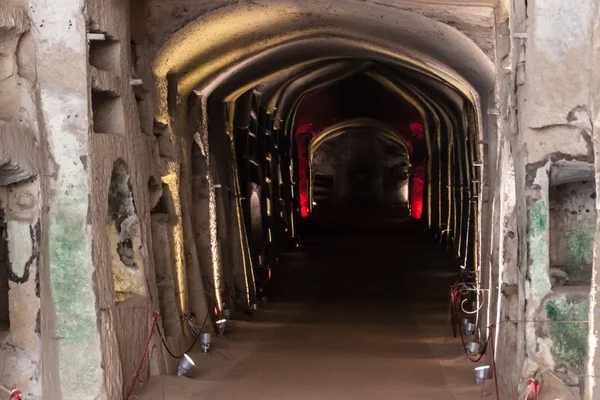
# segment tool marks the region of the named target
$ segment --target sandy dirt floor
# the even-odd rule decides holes
[[[272,302],[260,305],[261,309],[252,317],[237,316],[227,336],[214,339],[214,348],[223,353],[225,357],[214,351],[205,356],[198,348],[190,354],[197,365],[190,377],[155,376],[136,394],[140,400],[175,400],[190,399],[223,400],[272,400],[444,399],[472,399],[495,398],[492,379],[483,386],[475,384],[473,369],[476,365],[465,359],[460,339],[454,339],[448,321],[448,288],[455,278],[456,265],[442,247],[410,222],[392,218],[358,217],[349,224],[347,216],[329,215],[313,223],[312,234],[307,235],[297,253],[282,256],[280,265],[274,270]]]

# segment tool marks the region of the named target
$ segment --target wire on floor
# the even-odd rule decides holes
[[[168,354],[172,357],[178,359],[182,357],[193,349],[197,343],[206,324],[210,313],[210,311],[207,313],[201,328],[199,329],[198,333],[192,343],[190,347],[182,354],[178,356],[173,353],[169,348],[163,335],[157,323],[156,325],[156,329],[161,339],[163,345]]]
[[[223,353],[220,351],[214,348],[211,349],[216,352],[224,358],[229,362],[233,361]]]

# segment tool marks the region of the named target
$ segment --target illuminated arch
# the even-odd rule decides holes
[[[177,81],[177,97],[184,98],[194,89],[211,91],[228,75],[235,74],[239,69],[248,68],[273,54],[284,55],[278,65],[296,65],[307,59],[307,54],[312,54],[311,58],[350,57],[375,60],[419,71],[435,79],[443,81],[456,88],[470,99],[476,102],[478,91],[484,93],[493,86],[494,65],[474,42],[452,27],[407,10],[389,9],[383,14],[377,5],[365,3],[350,11],[344,12],[331,1],[313,4],[282,1],[265,8],[261,5],[245,3],[225,7],[200,17],[175,33],[163,47],[155,60],[153,69],[158,85],[158,121],[168,123],[168,81]],[[362,14],[354,14],[359,7]]]
[[[378,137],[388,142],[403,148],[408,156],[410,153],[410,147],[403,137],[396,132],[393,128],[386,124],[370,118],[356,118],[339,123],[326,128],[311,140],[309,146],[309,200],[308,202],[310,210],[312,211],[313,198],[313,158],[315,153],[321,145],[341,135],[346,134],[356,130],[368,130]]]

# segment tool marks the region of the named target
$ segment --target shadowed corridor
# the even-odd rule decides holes
[[[439,245],[412,221],[373,213],[363,209],[325,210],[317,209],[296,253],[284,254],[273,272],[271,300],[252,317],[238,315],[227,337],[215,339],[214,347],[230,358],[231,363],[214,351],[209,357],[200,353],[199,345],[191,354],[197,365],[190,378],[154,377],[145,390],[145,399],[358,399],[476,399],[481,395],[481,387],[474,384],[471,364],[464,357],[459,339],[452,339],[452,332],[447,320],[448,289],[454,278],[450,258]]]

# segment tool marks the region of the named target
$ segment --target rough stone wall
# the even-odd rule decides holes
[[[44,395],[50,398],[119,399],[130,381],[148,332],[151,311],[160,309],[170,342],[176,349],[184,339],[179,312],[207,310],[201,278],[212,275],[209,240],[207,171],[193,172],[191,143],[177,143],[161,124],[154,124],[150,66],[156,52],[173,33],[202,14],[237,1],[134,1],[131,6],[118,0],[58,2],[12,0],[0,6],[0,201],[4,217],[2,232],[8,254],[3,254],[0,293],[10,287],[10,296],[0,298],[0,308],[7,302],[10,330],[0,335],[0,382],[6,386],[16,383],[32,398],[42,397],[41,370],[44,374]],[[576,6],[560,0],[513,1],[510,14],[501,5],[492,16],[489,8],[450,6],[441,11],[437,4],[403,6],[413,11],[448,23],[470,36],[497,64],[497,80],[485,124],[489,133],[497,129],[502,133],[486,143],[490,163],[484,178],[480,237],[490,241],[482,247],[482,268],[490,291],[487,321],[499,320],[499,352],[518,356],[498,358],[503,389],[509,398],[521,396],[528,377],[541,379],[544,399],[591,398],[598,367],[596,308],[597,276],[589,289],[590,267],[597,268],[591,248],[598,235],[596,185],[590,175],[595,161],[598,81],[593,67],[597,64],[597,0],[585,0]],[[221,164],[211,173],[222,187],[218,199],[220,250],[224,273],[229,277],[239,268],[238,248],[230,243],[236,232],[225,152],[217,156]],[[117,161],[127,166],[125,219],[111,211],[111,180]],[[155,371],[173,370],[155,341],[152,351]],[[337,167],[323,163],[317,154],[314,174],[332,175]],[[150,213],[163,191],[184,186],[162,199],[169,204]],[[105,34],[105,40],[87,40],[87,32]],[[183,291],[178,268],[187,266]],[[369,153],[371,159],[381,157],[381,149]],[[42,198],[47,212],[41,213]]]
[[[97,327],[92,275],[94,271],[91,253],[91,223],[88,218],[90,190],[86,160],[89,154],[88,137],[89,132],[86,28],[82,2],[48,4],[42,1],[30,1],[29,6],[30,16],[35,27],[32,32],[36,55],[40,129],[44,135],[42,146],[45,153],[43,191],[45,212],[42,223],[42,238],[40,248],[40,283],[42,302],[41,330],[43,342],[43,368],[44,397],[90,399],[100,396],[102,385],[101,357]],[[83,352],[87,358],[79,357]]]
[[[25,124],[27,113],[37,117],[44,139],[41,143],[45,153],[43,191],[46,209],[41,226],[39,289],[44,305],[36,331],[35,312],[23,312],[23,316],[33,316],[31,331],[42,333],[44,398],[119,399],[129,386],[149,331],[152,311],[159,309],[153,259],[150,223],[150,202],[156,203],[162,188],[149,182],[160,182],[162,173],[157,139],[149,128],[152,119],[138,118],[139,82],[137,58],[132,56],[129,7],[121,2],[56,2],[30,1],[28,18],[36,25],[31,36],[38,68],[32,69],[33,55],[28,60],[25,44],[22,62],[24,76],[37,70],[39,114],[25,107],[20,111],[21,135],[24,139],[10,141],[16,145],[26,143],[24,130],[35,126]],[[15,263],[21,287],[27,282],[24,273],[35,276],[36,258],[22,259],[36,249],[36,230],[22,226],[36,221],[36,213],[27,209],[38,195],[31,184],[25,188],[18,186],[8,188],[7,204],[17,203],[12,216],[7,214],[7,231],[21,236]],[[161,347],[155,341],[152,352],[157,371],[164,370]],[[25,385],[41,397],[38,372],[28,374],[29,383]],[[34,296],[36,287],[34,279],[30,279]],[[32,335],[23,334],[21,340],[27,340]],[[23,373],[32,368],[20,366]],[[143,369],[142,376],[144,380],[148,369]],[[31,239],[25,241],[25,232]]]
[[[588,325],[589,294],[587,288],[566,291],[563,286],[552,286],[559,277],[553,273],[551,261],[557,261],[561,245],[558,239],[552,239],[563,233],[553,231],[569,222],[558,214],[565,211],[553,210],[553,204],[563,206],[570,201],[557,193],[559,184],[575,179],[594,162],[594,152],[590,89],[593,81],[591,73],[592,27],[596,2],[592,0],[581,3],[575,9],[558,0],[528,2],[514,1],[511,25],[511,37],[514,45],[513,66],[515,72],[517,117],[513,120],[518,134],[513,142],[517,187],[520,251],[518,352],[522,364],[520,392],[525,391],[526,379],[536,377],[542,384],[543,398],[578,399],[582,397],[591,398],[591,388],[585,380],[589,348],[587,335]]]
[[[160,196],[162,185],[149,186],[149,181],[160,182],[164,174],[161,157],[166,152],[160,145],[162,131],[149,130],[152,125],[143,111],[144,104],[140,97],[151,83],[146,81],[143,66],[144,58],[143,47],[132,40],[131,11],[129,5],[119,1],[89,1],[87,5],[87,24],[89,32],[104,34],[107,40],[90,40],[88,50],[89,59],[88,69],[91,98],[90,110],[93,118],[90,133],[90,155],[89,162],[93,192],[91,218],[93,232],[93,250],[98,290],[98,315],[102,344],[106,394],[108,398],[119,398],[130,386],[149,333],[152,311],[159,311],[157,280],[154,264],[151,215],[151,201]],[[154,371],[164,371],[170,364],[164,364],[163,349],[156,337],[152,347]],[[98,123],[105,114],[109,121],[108,130]],[[180,319],[179,314],[185,310],[178,309],[177,314],[164,317]],[[149,369],[142,369],[141,380],[145,380]],[[173,344],[176,352],[178,347],[176,339]]]
[[[2,293],[3,332],[0,338],[0,382],[5,388],[17,384],[26,396],[33,399],[42,398],[41,368],[39,252],[41,236],[40,217],[41,204],[40,182],[39,133],[37,117],[36,78],[35,57],[29,16],[24,2],[14,1],[0,4],[0,203],[2,218],[2,269],[0,286]]]

